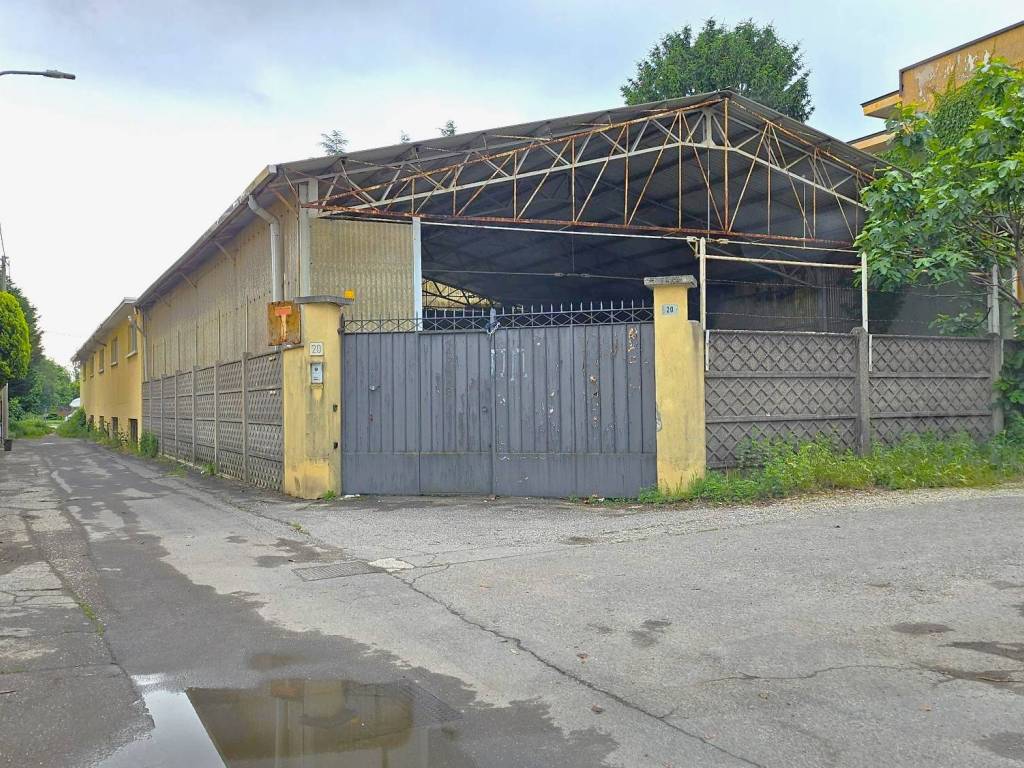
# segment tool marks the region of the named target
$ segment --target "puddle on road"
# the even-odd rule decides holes
[[[460,714],[423,689],[407,681],[391,683],[363,683],[335,680],[278,679],[249,689],[190,688],[183,691],[154,690],[143,694],[154,729],[99,763],[102,768],[150,766],[165,768],[288,768],[319,766],[344,766],[404,768],[427,768],[444,765],[458,768],[476,765],[458,748]]]

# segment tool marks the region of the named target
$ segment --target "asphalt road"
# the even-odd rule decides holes
[[[428,766],[1019,766],[1024,764],[1024,488],[859,495],[735,509],[660,509],[577,505],[539,500],[357,498],[305,503],[114,453],[82,441],[19,441],[0,461],[0,761],[2,766]]]

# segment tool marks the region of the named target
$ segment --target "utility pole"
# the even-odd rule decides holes
[[[0,391],[0,443],[5,451],[9,449],[9,386],[6,382]],[[2,225],[0,225],[0,293],[7,291],[7,256],[2,233]]]
[[[0,392],[0,443],[5,451],[10,450],[9,425],[9,391],[6,382]],[[76,76],[72,73],[51,69],[45,70],[0,70],[0,75],[38,76],[52,79],[69,80],[75,80]],[[2,230],[0,230],[0,292],[7,291],[7,257],[2,238]]]

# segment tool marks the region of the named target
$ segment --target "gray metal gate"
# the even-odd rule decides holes
[[[426,327],[446,330],[409,331],[405,322],[349,322],[343,344],[343,487],[346,492],[406,494],[473,493],[505,495],[568,496],[572,495],[629,496],[656,483],[653,329],[648,308],[625,308],[621,311],[634,322],[614,322],[620,315],[597,316],[592,312],[511,315],[422,321]]]

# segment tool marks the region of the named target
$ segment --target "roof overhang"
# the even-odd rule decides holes
[[[73,361],[83,362],[94,348],[102,343],[103,339],[121,323],[134,309],[137,303],[136,298],[124,297],[111,313],[93,332],[82,346],[72,356]]]

